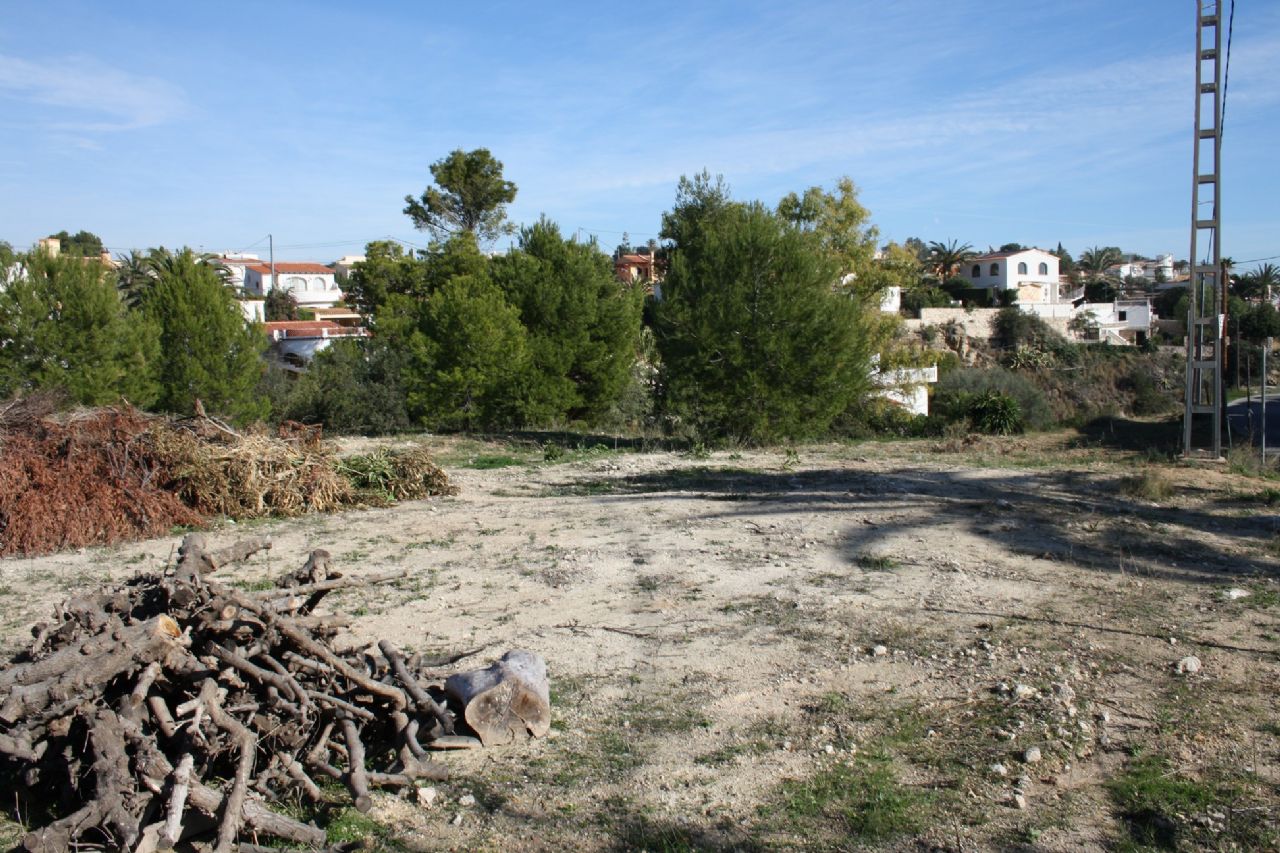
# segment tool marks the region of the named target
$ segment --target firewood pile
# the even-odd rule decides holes
[[[283,801],[323,801],[337,786],[361,812],[372,808],[371,791],[448,778],[447,767],[430,757],[430,750],[485,745],[547,734],[550,714],[545,664],[536,654],[514,650],[488,669],[454,674],[441,682],[443,668],[470,653],[434,662],[405,656],[387,639],[368,648],[339,652],[333,642],[347,620],[315,610],[327,593],[345,587],[395,580],[403,572],[349,579],[334,571],[326,551],[313,551],[303,567],[267,590],[248,592],[214,580],[216,570],[270,546],[268,539],[245,540],[223,550],[208,550],[199,533],[184,538],[176,564],[162,574],[143,575],[116,589],[65,601],[53,621],[35,627],[33,646],[0,673],[0,796],[49,822],[28,832],[20,846],[33,853],[85,849],[156,850],[207,839],[215,851],[255,851],[263,844],[324,848],[326,832],[272,807]]]

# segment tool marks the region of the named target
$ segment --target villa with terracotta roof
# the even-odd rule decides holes
[[[995,252],[975,256],[961,272],[972,281],[974,288],[991,289],[998,292],[1016,291],[1019,305],[1032,304],[1057,303],[1066,296],[1061,285],[1058,256],[1040,249],[1033,248],[1015,251]]]
[[[312,320],[308,321],[276,321],[263,323],[270,345],[269,354],[286,369],[301,373],[317,353],[327,348],[337,339],[366,337],[368,333],[364,328],[341,325],[331,320]]]
[[[275,286],[291,292],[300,307],[309,308],[330,307],[342,300],[343,296],[336,282],[334,269],[323,264],[308,262],[276,262],[274,279],[270,263],[257,262],[244,266],[244,292],[250,296],[265,297]]]
[[[615,276],[623,283],[641,283],[651,286],[662,279],[665,272],[665,260],[657,257],[654,253],[637,253],[619,253],[614,260]]]

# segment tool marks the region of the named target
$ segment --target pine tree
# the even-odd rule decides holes
[[[156,370],[158,347],[156,327],[144,318],[132,315],[119,297],[113,277],[102,264],[73,255],[54,257],[41,252],[23,258],[20,269],[0,291],[0,397],[40,389],[63,389],[74,401],[91,406],[112,403],[124,398],[141,407],[148,407],[157,397]]]
[[[687,244],[674,246],[671,267],[654,313],[655,336],[662,359],[659,387],[665,414],[678,419],[702,440],[758,443],[813,436],[826,430],[834,418],[868,391],[871,344],[856,297],[834,291],[840,267],[816,234],[801,230],[758,203],[685,207],[673,232],[694,236]]]
[[[522,230],[518,250],[494,260],[492,275],[517,311],[528,336],[529,365],[524,413],[528,422],[546,424],[569,421],[595,422],[618,400],[630,380],[639,336],[642,293],[624,286],[614,278],[611,260],[594,245],[565,240],[556,224],[544,219]]]
[[[143,297],[143,311],[159,327],[161,351],[159,409],[180,414],[191,414],[198,398],[208,412],[226,415],[239,422],[251,422],[267,416],[269,404],[256,390],[264,368],[261,354],[267,345],[260,326],[247,324],[233,294],[212,265],[203,261],[187,248],[176,254],[159,249],[150,255],[156,274],[155,282]]]
[[[453,276],[424,304],[420,332],[409,344],[410,368],[406,381],[410,408],[435,427],[450,429],[492,428],[512,425],[518,419],[519,382],[527,371],[527,338],[515,308],[507,302],[501,290],[486,276]]]

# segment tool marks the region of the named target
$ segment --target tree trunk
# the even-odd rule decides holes
[[[514,650],[505,654],[502,659],[485,669],[451,675],[445,682],[445,691],[462,705],[465,720],[485,746],[505,744],[528,736],[541,737],[546,735],[550,727],[549,687],[545,662],[538,654],[524,650]]]

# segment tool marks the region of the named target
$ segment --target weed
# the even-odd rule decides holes
[[[850,708],[850,700],[846,695],[835,691],[827,693],[820,697],[817,703],[816,710],[823,713],[830,714],[842,713],[846,711]]]
[[[1246,600],[1249,605],[1260,608],[1270,608],[1280,606],[1280,592],[1272,585],[1259,583],[1250,586],[1251,594]]]
[[[1122,494],[1154,502],[1159,502],[1169,499],[1174,493],[1174,485],[1162,471],[1148,469],[1139,474],[1122,478],[1117,485],[1118,491]]]
[[[1170,850],[1233,846],[1248,849],[1266,849],[1280,840],[1274,829],[1267,828],[1259,812],[1234,808],[1246,792],[1238,781],[1212,775],[1200,780],[1190,778],[1174,769],[1168,758],[1158,753],[1137,754],[1119,776],[1108,783],[1108,790],[1125,821],[1133,845]],[[1225,821],[1215,829],[1209,822],[1215,811]]]
[[[399,845],[391,846],[387,844],[391,839],[391,832],[388,827],[351,807],[332,813],[325,827],[327,839],[331,844],[340,844],[346,842],[368,842],[375,839],[380,842],[381,849],[398,849]]]
[[[865,553],[857,556],[856,561],[857,565],[864,569],[871,571],[890,571],[898,566],[897,560],[887,555],[883,555]]]
[[[851,763],[838,763],[819,771],[808,779],[785,781],[779,790],[780,810],[798,824],[797,831],[830,820],[837,821],[848,834],[865,841],[883,841],[914,832],[923,827],[931,798],[926,794],[901,784],[897,779],[889,759],[882,754],[859,759]]]
[[[269,578],[261,578],[256,580],[232,580],[229,585],[248,592],[258,592],[276,588],[276,582]]]
[[[638,591],[648,593],[658,592],[669,579],[659,575],[651,574],[649,575],[640,575],[635,582],[635,586]]]
[[[717,766],[731,763],[741,756],[762,754],[768,751],[768,746],[758,741],[736,741],[694,758],[695,763],[707,766]]]
[[[1252,447],[1239,447],[1230,449],[1226,453],[1228,468],[1231,473],[1257,478],[1274,479],[1280,475],[1274,463],[1263,460],[1258,452]]]
[[[408,543],[403,547],[408,550],[425,549],[437,547],[450,547],[455,544],[457,538],[452,537],[441,539],[431,539]]]
[[[509,454],[492,454],[488,455],[478,455],[470,458],[465,467],[480,470],[486,470],[517,466],[525,464],[525,460]]]

